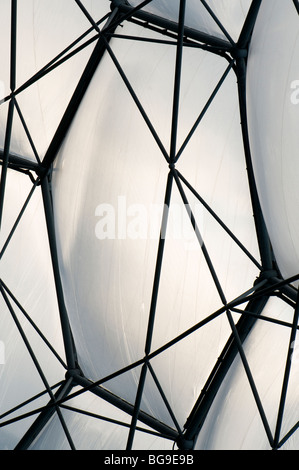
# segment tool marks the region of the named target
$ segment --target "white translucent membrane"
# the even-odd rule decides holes
[[[54,284],[42,201],[41,197],[40,188],[37,188],[1,260],[0,277],[5,284],[35,324],[64,360],[64,353]],[[1,329],[0,338],[2,349],[0,368],[0,415],[8,411],[39,393],[45,390],[45,386],[31,358],[19,331],[1,294],[0,302],[1,314]],[[39,364],[43,371],[48,384],[52,385],[60,381],[64,374],[64,370],[60,363],[38,335],[23,313],[16,305],[12,298],[7,294],[10,303],[31,346]],[[32,187],[28,176],[8,170],[5,201],[0,242],[1,249]],[[13,449],[35,417],[35,416],[1,428],[0,449]],[[1,423],[45,404],[49,401],[49,395],[44,395],[42,398],[2,418]]]
[[[56,0],[46,0],[42,2],[38,2],[31,0],[20,0],[17,4],[16,80],[16,90],[23,85],[81,35],[92,26],[75,3],[71,0],[60,1]],[[38,154],[42,159],[51,140],[94,46],[93,43],[69,60],[17,95],[17,100]],[[1,92],[4,96],[10,95],[10,2],[1,2],[0,37],[1,70],[0,74]],[[25,132],[18,114],[15,110],[10,152],[35,160],[34,153]],[[109,12],[109,1],[99,2],[89,0],[84,4],[97,21]],[[7,115],[2,105],[0,111],[0,147],[3,148]],[[91,33],[74,46],[71,51],[92,37],[95,33]]]
[[[207,4],[233,41],[237,41],[250,4],[250,0],[207,0]],[[197,0],[188,0],[186,3],[185,22],[186,26],[222,39],[229,40],[226,34],[203,4]],[[173,0],[170,2],[166,0],[154,0],[144,7],[145,12],[146,11],[159,16],[165,19],[177,22],[178,20],[180,0]],[[141,4],[141,0],[130,0],[131,6],[137,6]]]
[[[57,234],[64,291],[80,363],[86,376],[94,380],[104,377],[143,357],[158,244],[159,224],[156,219],[152,238],[140,235],[140,206],[149,216],[152,205],[163,205],[168,165],[129,95],[110,58],[107,54],[100,65],[57,157],[53,180]],[[178,164],[178,168],[213,206],[253,253],[257,252],[246,180],[246,173],[240,134],[235,78],[233,73],[206,117],[205,126],[193,138]],[[152,344],[152,351],[203,319],[222,305],[220,298],[194,235],[187,238],[166,240]],[[225,318],[221,317],[154,359],[152,365],[179,423],[183,425],[230,332]],[[171,121],[175,47],[124,41],[112,41],[112,47],[168,152]],[[227,65],[226,60],[207,56],[201,51],[184,51],[184,71],[182,79],[181,110],[178,143],[182,143]],[[215,266],[225,293],[230,300],[252,286],[257,269],[207,214],[199,211],[197,221],[206,239],[213,263],[220,256]],[[173,426],[172,421],[148,372],[141,408]],[[131,402],[135,400],[140,368],[136,368],[104,384],[110,390]],[[125,24],[122,33],[141,34],[136,26]],[[172,203],[182,204],[174,182]],[[103,230],[103,221],[107,222],[105,229],[110,239],[98,239]],[[116,233],[109,217],[112,208],[116,217]],[[186,190],[193,206],[197,202]],[[216,239],[215,229],[220,233]]]
[[[298,36],[299,30],[298,15],[292,1],[284,2],[266,0],[262,3],[261,8],[253,34],[248,63],[247,92],[249,130],[252,155],[257,183],[264,215],[279,267],[283,275],[287,277],[298,274],[299,268],[299,248],[298,244],[299,228],[298,216],[296,208],[299,200],[298,184],[299,168],[298,159],[299,137],[298,128],[299,106],[298,92],[299,82],[299,64],[298,60],[299,46]]]
[[[51,264],[40,186],[35,192],[1,260],[0,271],[1,278],[30,317],[64,361],[64,351]],[[81,34],[91,26],[73,1],[62,2],[50,1],[36,2],[27,0],[18,2],[17,17],[17,87],[23,84]],[[16,97],[40,158],[45,153],[92,49],[90,47]],[[5,357],[1,356],[0,373],[0,415],[35,395],[45,390],[45,385],[39,374],[1,295],[1,351]],[[29,177],[9,170],[6,183],[4,209],[1,228],[1,250],[32,187]],[[9,300],[12,305],[48,383],[52,385],[64,378],[64,370],[62,366],[31,326],[21,311],[9,296]],[[9,79],[10,57],[10,2],[1,2],[0,53],[1,57],[0,100],[10,93]],[[15,109],[13,122],[10,151],[31,159],[35,158],[19,116]],[[13,449],[37,415],[32,417],[1,428],[0,449]],[[47,403],[51,397],[47,394],[40,399],[3,418],[1,422],[10,419]],[[8,103],[0,105],[0,148],[3,150],[8,108]],[[109,9],[109,1],[97,8],[98,2],[88,1],[86,5],[98,21]]]
[[[201,450],[266,450],[271,448],[239,354],[224,380],[208,415],[198,439],[196,449]],[[273,436],[274,435],[279,404],[290,337],[290,328],[265,321],[259,319],[244,344],[244,348],[248,363]],[[291,372],[280,437],[284,437],[298,421],[298,381],[299,367],[298,342],[294,346]],[[293,309],[279,299],[271,298],[268,302],[262,315],[288,322],[292,322],[293,314]],[[283,446],[284,450],[298,450],[299,438],[298,432],[295,432]]]

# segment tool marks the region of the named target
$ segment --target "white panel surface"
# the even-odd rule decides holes
[[[295,8],[292,1],[283,2],[268,0],[262,2],[262,4],[252,39],[248,63],[247,94],[250,141],[255,173],[262,206],[268,229],[278,263],[284,277],[295,275],[299,272],[299,248],[298,244],[299,226],[296,207],[299,201],[298,181],[299,171],[298,157],[299,139],[298,127],[299,107],[298,93],[299,67],[298,57],[299,49],[299,23]]]
[[[65,361],[59,317],[46,228],[40,188],[36,189],[12,238],[1,258],[0,271],[1,279],[40,331],[57,351],[61,358]],[[4,355],[0,361],[0,414],[5,413],[16,406],[44,390],[45,386],[11,313],[1,294],[0,302],[1,318],[1,326],[0,339]],[[30,345],[39,365],[44,372],[46,380],[51,385],[61,380],[61,374],[64,374],[64,368],[43,341],[9,294],[6,294],[12,308]],[[32,187],[28,176],[9,170],[6,185],[6,194],[0,242],[1,250]],[[22,436],[31,422],[35,419],[34,415],[28,419],[19,421],[1,429],[1,448],[12,449]],[[39,400],[32,402],[26,407],[2,418],[2,422],[8,420],[47,403],[50,397],[46,394]]]
[[[240,356],[238,355],[223,382],[208,415],[198,439],[196,449],[201,450],[270,450],[271,447],[246,374]],[[290,328],[259,320],[245,342],[244,349],[251,373],[273,436],[275,432],[287,354],[290,338]],[[288,392],[284,409],[280,438],[284,437],[297,422],[298,414],[298,378],[299,374],[298,343],[297,340],[294,349]],[[293,317],[293,309],[278,299],[273,298],[268,301],[262,315],[290,323]],[[283,450],[297,449],[299,441],[298,433],[294,433],[292,437],[282,446]]]
[[[249,0],[207,0],[208,9],[198,0],[187,0],[186,5],[185,22],[186,26],[222,39],[229,40],[226,33],[236,42],[241,30],[241,26],[245,19],[250,4]],[[179,0],[173,0],[170,2],[166,0],[153,0],[144,9],[144,10],[172,21],[177,22],[179,13]],[[130,5],[137,6],[143,3],[139,0],[131,0]],[[218,25],[213,15],[216,17],[219,22]]]
[[[17,90],[48,64],[83,33],[90,29],[91,25],[79,8],[72,0],[61,2],[57,0],[49,1],[20,0],[17,7],[16,82]],[[60,66],[54,69],[37,82],[16,95],[19,106],[40,158],[42,158],[51,140],[94,46],[94,42]],[[3,59],[0,76],[4,97],[10,95],[10,2],[1,0],[0,54]],[[35,158],[19,116],[15,111],[10,151],[35,160]],[[105,1],[101,8],[97,7],[97,2],[90,0],[84,4],[98,21],[108,11],[109,3]],[[0,113],[0,147],[4,146],[4,131],[7,117],[5,107],[1,106]],[[92,37],[93,33],[84,37],[71,51]]]
[[[134,405],[141,372],[141,363],[144,356],[159,240],[159,233],[169,167],[165,157],[170,149],[176,46],[154,41],[161,35],[126,22],[117,32],[131,38],[112,38],[111,49],[135,93],[132,97],[108,53],[102,59],[56,158],[52,176],[52,191],[61,275],[67,309],[80,365],[86,377],[94,381],[104,379],[103,386]],[[182,184],[200,230],[200,244],[194,233],[177,186],[174,180],[150,351],[155,352],[185,332],[252,287],[258,273],[259,257],[247,179],[240,122],[236,77],[232,69],[176,164],[178,170],[255,258],[256,264],[241,250],[186,186]],[[299,95],[298,37],[299,23],[292,1],[264,0],[253,36],[248,62],[247,95],[250,140],[255,173],[263,210],[279,266],[285,277],[299,272],[299,226],[297,214],[299,166],[297,162]],[[0,276],[64,360],[64,351],[40,187],[37,187],[22,219],[1,260]],[[231,332],[225,312],[151,359],[151,365],[180,426],[184,424]],[[17,62],[17,87],[21,86],[91,25],[74,0],[18,0]],[[241,361],[237,357],[222,385],[197,442],[197,449],[270,449]],[[45,153],[96,42],[19,94],[17,99],[40,158]],[[275,427],[290,329],[259,321],[245,343],[245,350],[272,431]],[[0,295],[1,324],[0,345],[0,415],[45,388],[4,301]],[[63,415],[77,449],[123,449],[126,445],[131,416],[87,392],[66,404],[103,416],[102,420],[63,409]],[[222,57],[186,46],[183,56],[177,142],[178,152],[229,63]],[[32,186],[28,176],[9,170],[7,177],[0,250]],[[208,4],[233,40],[237,40],[250,4],[249,0],[208,0]],[[20,309],[13,306],[50,385],[64,378],[65,370],[32,329]],[[10,2],[0,0],[0,54],[1,60],[0,99],[9,94],[10,30]],[[228,37],[199,0],[188,0],[186,12],[186,26],[228,41]],[[173,421],[148,370],[141,403],[143,411],[173,427]],[[32,443],[31,449],[69,449],[69,441],[56,414]],[[286,434],[296,422],[299,363],[296,350],[281,432]],[[15,109],[10,150],[31,160],[35,157],[19,115]],[[36,415],[0,429],[0,449],[12,449],[34,420]],[[153,0],[144,10],[172,21],[177,21],[180,0]],[[133,449],[170,449],[172,442],[156,438],[137,430]],[[272,298],[263,313],[289,323],[293,314],[292,307]],[[82,2],[95,21],[110,11],[110,1],[87,0]],[[4,145],[8,102],[0,105],[0,150]],[[27,411],[47,403],[50,397],[46,396],[21,410]],[[155,140],[136,103],[148,117],[159,140]],[[283,448],[299,448],[296,432]],[[215,271],[214,280],[203,251],[203,242]],[[150,37],[154,42],[132,41],[133,36]],[[131,5],[138,6],[141,0],[131,0]]]
[[[95,381],[143,357],[156,259],[160,217],[151,217],[151,210],[163,205],[168,169],[168,165],[149,131],[110,58],[107,54],[99,67],[57,158],[54,173],[54,195],[57,231],[66,301],[82,367],[87,376]],[[255,255],[256,249],[249,197],[246,187],[246,175],[240,131],[237,103],[230,95],[237,90],[233,73],[208,114],[206,126],[201,127],[179,161],[178,168],[208,200]],[[222,305],[220,298],[198,243],[188,225],[187,239],[172,232],[172,238],[166,241],[152,346],[154,350],[206,317]],[[221,318],[153,360],[154,369],[181,424],[185,419],[217,358],[230,332],[226,318]],[[170,46],[112,41],[112,48],[168,152],[171,121],[175,49]],[[181,145],[227,66],[225,60],[190,50],[185,52],[181,108],[178,140]],[[198,223],[204,235],[223,288],[229,299],[250,288],[257,269],[208,215],[201,208],[198,214]],[[139,367],[104,385],[129,400],[134,400],[140,371]],[[146,385],[142,408],[171,424],[170,418],[151,380]],[[188,220],[175,183],[173,183],[172,204],[177,206],[187,225]],[[139,34],[136,26],[124,26],[122,33]],[[236,179],[239,183],[233,191],[231,181]],[[239,263],[242,263],[242,276],[237,274]],[[193,206],[197,201],[188,194]],[[213,171],[216,164],[221,170]]]

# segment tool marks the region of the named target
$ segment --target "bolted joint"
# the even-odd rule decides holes
[[[83,373],[79,367],[78,368],[68,369],[65,375],[66,380],[67,379],[72,378],[74,379],[79,376],[83,376]]]
[[[235,47],[237,48],[233,48],[230,52],[231,56],[235,59],[239,59],[243,58],[243,59],[247,57],[248,53],[248,50],[245,48],[241,48]]]
[[[183,435],[179,436],[176,442],[177,445],[180,450],[193,450],[194,446],[194,442],[195,441],[186,439]]]
[[[112,0],[111,3],[111,9],[117,8],[123,6],[130,6],[129,2],[126,0]]]
[[[259,277],[259,281],[266,279],[278,278],[278,274],[276,270],[274,269],[269,269],[261,272]]]

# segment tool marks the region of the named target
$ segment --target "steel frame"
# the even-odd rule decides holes
[[[21,87],[16,90],[16,60],[17,0],[11,0],[11,52],[10,93],[4,100],[9,102],[4,150],[0,150],[0,160],[2,167],[0,187],[0,225],[2,217],[7,170],[20,171],[31,178],[32,188],[9,236],[0,253],[0,260],[34,192],[40,188],[43,200],[62,331],[64,340],[66,363],[54,352],[65,369],[65,378],[54,395],[52,387],[48,384],[14,312],[13,302],[31,322],[30,317],[1,279],[0,291],[21,335],[44,382],[49,401],[47,405],[30,413],[38,416],[15,449],[28,449],[54,413],[58,415],[71,449],[76,449],[61,412],[62,407],[81,413],[85,411],[67,406],[67,401],[89,390],[131,416],[127,445],[127,450],[132,449],[138,422],[142,422],[151,427],[156,435],[169,439],[176,443],[179,449],[192,449],[215,397],[231,365],[238,354],[241,358],[271,447],[276,450],[298,429],[298,422],[285,436],[281,436],[281,427],[291,366],[291,345],[297,334],[299,313],[297,291],[292,285],[299,275],[285,281],[279,273],[259,202],[251,159],[247,125],[246,100],[246,65],[248,48],[261,0],[253,0],[238,41],[236,44],[204,0],[200,0],[226,36],[223,40],[186,27],[184,23],[186,0],[181,0],[178,22],[169,21],[148,13],[143,8],[152,0],[147,0],[134,8],[125,0],[111,0],[111,13],[96,23],[79,0],[74,0],[91,23],[90,29]],[[159,242],[146,341],[143,358],[125,368],[95,382],[91,382],[81,371],[65,304],[57,252],[51,192],[51,170],[53,162],[83,98],[90,82],[104,54],[109,54],[169,167],[165,196],[165,207],[170,206],[172,187],[176,185],[186,206],[190,207],[184,188],[188,188],[210,213],[219,224],[259,269],[260,273],[251,290],[230,302],[226,299],[212,262],[197,226],[192,210],[188,211],[190,221],[199,240],[205,258],[223,305],[219,310],[155,351],[151,349],[165,238],[161,237]],[[231,70],[237,75],[241,124],[251,200],[261,261],[256,260],[176,168],[176,163]],[[176,52],[170,152],[165,149],[109,44],[110,38],[138,39],[118,34],[117,27],[126,20],[160,33],[162,42],[175,45]],[[151,363],[152,359],[222,314],[227,315],[232,332],[182,430],[177,422],[153,368]],[[40,160],[17,101],[17,95],[93,41],[96,45],[43,160]],[[244,352],[243,343],[257,321],[272,321],[290,329],[290,340],[275,433],[272,434]],[[221,56],[230,63],[187,137],[181,149],[177,149],[177,133],[183,51],[185,47],[196,47]],[[141,400],[147,374],[151,374],[173,420],[174,426],[170,427],[141,410]],[[130,404],[103,387],[105,382],[136,367],[142,367],[135,402]],[[9,152],[14,110],[18,112],[37,161],[29,161],[23,157]],[[294,317],[292,323],[288,324],[262,315],[263,309],[271,296],[278,296],[294,307]],[[0,428],[28,416],[28,413],[2,421],[14,410],[10,410],[1,415]],[[96,34],[93,38],[78,46],[85,36],[92,31]],[[161,234],[167,224],[167,210],[162,219]],[[231,312],[240,313],[240,319],[235,325]],[[74,386],[80,386],[80,391],[73,392]],[[99,25],[107,20],[101,31]],[[137,40],[152,41],[146,37]],[[47,341],[36,328],[43,340]],[[240,308],[245,302],[247,307]],[[294,1],[298,11],[298,2]]]

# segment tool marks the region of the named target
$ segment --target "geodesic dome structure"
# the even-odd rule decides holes
[[[298,199],[299,27],[299,6],[296,0],[43,0],[0,0],[1,69],[0,144],[1,175],[0,190],[1,252],[0,449],[234,449],[296,449],[299,445],[298,358],[296,334],[298,329],[299,227],[296,205]]]

